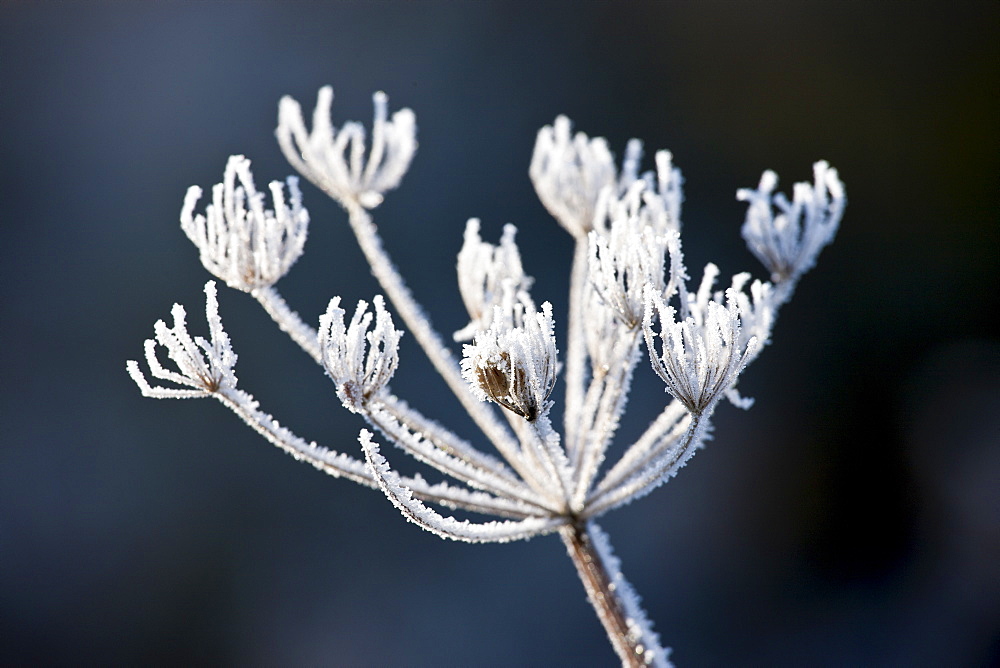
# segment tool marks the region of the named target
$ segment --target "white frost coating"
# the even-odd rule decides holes
[[[324,366],[337,387],[338,396],[346,407],[353,412],[362,412],[366,402],[384,389],[398,366],[398,346],[402,333],[395,328],[381,296],[373,298],[375,327],[369,331],[374,315],[367,310],[367,303],[361,300],[349,325],[345,326],[344,310],[340,308],[340,298],[336,297],[331,300],[325,314],[321,316],[318,337]]]
[[[519,251],[514,239],[517,229],[512,224],[505,225],[499,246],[482,241],[479,235],[480,220],[473,218],[467,222],[463,246],[457,258],[457,268],[459,291],[472,321],[464,328],[454,333],[455,341],[467,341],[472,339],[478,331],[488,329],[492,321],[495,306],[499,306],[507,319],[513,320],[515,316],[515,305],[519,303],[531,311],[535,308],[529,294],[533,279],[524,274]]]
[[[477,334],[474,343],[465,345],[462,363],[463,374],[477,397],[482,401],[492,401],[532,422],[548,411],[550,404],[548,398],[554,386],[558,369],[557,352],[554,335],[551,304],[544,302],[541,312],[529,311],[520,316],[522,326],[516,326],[505,318],[499,306],[495,307],[495,314],[490,328]]]
[[[294,434],[270,415],[260,410],[258,403],[250,394],[236,388],[227,387],[212,395],[239,416],[244,422],[270,442],[299,460],[307,461],[315,467],[336,477],[344,477],[368,486],[374,487],[375,483],[363,462],[347,455],[322,447],[313,442],[308,442]]]
[[[653,369],[667,385],[667,390],[694,414],[701,414],[711,407],[736,381],[737,377],[756,348],[758,342],[753,337],[741,348],[739,336],[740,328],[739,314],[734,290],[727,290],[727,306],[703,297],[706,285],[710,287],[710,271],[706,270],[706,277],[698,296],[688,304],[688,315],[678,322],[674,308],[667,306],[659,295],[651,290],[647,291],[643,329]],[[654,340],[653,319],[659,320],[661,328],[659,335],[663,342],[662,353],[657,352]]]
[[[407,519],[421,527],[444,538],[466,542],[506,542],[524,539],[554,531],[568,522],[565,518],[558,517],[546,518],[530,518],[519,521],[495,521],[483,523],[474,523],[441,515],[415,498],[412,491],[404,485],[399,475],[392,470],[372,439],[372,434],[366,430],[362,430],[359,437],[369,468],[380,488]]]
[[[180,217],[182,229],[200,251],[200,259],[207,270],[231,287],[247,292],[272,285],[282,277],[302,254],[306,238],[309,216],[302,203],[297,177],[291,176],[286,181],[290,198],[286,203],[282,183],[275,181],[269,185],[275,210],[265,209],[265,194],[256,190],[250,168],[250,161],[240,154],[229,157],[225,170],[223,181],[212,188],[212,202],[207,205],[205,213],[194,215],[195,207],[202,194],[202,189],[195,185],[188,189]]]
[[[582,131],[571,137],[571,122],[566,116],[558,116],[552,126],[545,126],[538,133],[529,172],[539,198],[556,220],[575,237],[583,239],[592,228],[598,200],[603,190],[608,187],[623,193],[638,177],[638,167],[642,152],[642,143],[634,139],[628,144],[620,177],[617,172],[613,157],[604,138],[589,139]]]
[[[774,282],[795,281],[814,265],[816,257],[824,246],[831,242],[838,228],[846,202],[844,187],[836,171],[824,161],[814,163],[814,183],[795,183],[793,191],[793,199],[790,203],[783,193],[773,194],[778,178],[772,170],[765,171],[756,190],[745,188],[737,191],[737,199],[749,204],[742,232],[749,248],[771,273]]]
[[[370,209],[379,206],[386,192],[397,187],[408,168],[417,148],[415,116],[409,108],[397,111],[388,119],[388,97],[380,91],[373,95],[374,113],[371,144],[366,157],[365,128],[358,122],[346,122],[338,131],[331,122],[332,88],[327,86],[320,89],[314,114],[312,131],[307,131],[299,103],[288,96],[281,99],[276,134],[280,146],[288,161],[306,178],[346,206],[349,201]]]
[[[521,481],[509,478],[461,457],[454,456],[420,434],[413,433],[386,411],[375,408],[366,412],[369,422],[386,436],[398,447],[418,460],[435,468],[445,474],[463,481],[470,486],[500,496],[520,502],[520,508],[526,516],[547,516],[557,509]]]
[[[505,542],[560,530],[618,655],[629,665],[667,665],[667,653],[661,649],[602,532],[596,527],[581,541],[581,523],[644,496],[677,473],[709,437],[712,416],[722,397],[746,409],[752,402],[737,393],[738,376],[769,342],[780,307],[791,298],[796,283],[836,232],[846,201],[838,174],[824,162],[815,163],[813,184],[796,184],[791,201],[775,192],[777,176],[765,171],[757,190],[741,189],[737,197],[749,204],[742,236],[771,273],[769,283],[738,272],[723,291],[714,288],[721,271],[709,263],[696,289],[690,292],[681,245],[682,176],[668,150],[655,153],[655,171],[641,173],[642,142],[630,140],[618,169],[605,139],[573,133],[565,115],[539,132],[529,172],[540,200],[575,240],[566,323],[564,431],[555,432],[549,415],[559,368],[550,303],[535,307],[512,225],[506,225],[497,245],[482,241],[478,219],[469,219],[457,265],[459,291],[471,321],[454,338],[467,342],[461,364],[434,328],[389,258],[370,212],[402,179],[416,151],[415,116],[406,108],[389,118],[386,95],[377,92],[370,141],[358,122],[334,128],[330,118],[333,92],[321,88],[309,130],[297,102],[286,96],[280,104],[276,138],[293,167],[343,205],[360,246],[394,311],[498,455],[488,454],[394,396],[387,387],[398,366],[400,335],[381,297],[359,305],[349,323],[339,298],[332,299],[316,331],[289,308],[273,286],[302,253],[308,220],[295,179],[270,184],[273,212],[254,187],[249,160],[233,155],[203,215],[194,211],[202,190],[190,188],[181,213],[182,228],[198,247],[206,268],[229,285],[252,294],[290,337],[327,370],[343,403],[404,452],[461,483],[429,483],[419,476],[404,478],[391,470],[367,431],[361,433],[364,462],[299,438],[261,410],[251,395],[236,387],[235,356],[219,317],[214,282],[205,287],[210,339],[189,336],[184,308],[174,305],[172,327],[158,321],[145,349],[150,375],[170,386],[151,386],[135,360],[126,367],[144,395],[159,398],[214,397],[276,446],[330,474],[380,489],[408,519],[444,538],[473,542]],[[604,462],[623,415],[644,341],[653,369],[675,398],[616,461]],[[455,508],[506,520],[475,523],[441,515],[435,507]],[[157,358],[157,346],[166,348],[170,369]],[[487,401],[500,405],[507,426]]]
[[[599,496],[604,494],[618,486],[625,480],[646,467],[653,461],[672,448],[683,438],[689,426],[691,415],[681,402],[674,400],[669,403],[657,418],[650,425],[641,437],[632,444],[595,487],[587,502],[588,506]]]
[[[681,211],[683,199],[683,177],[680,169],[674,166],[672,152],[660,149],[655,155],[657,183],[657,191],[660,198],[673,226],[680,231]]]
[[[594,546],[610,575],[615,592],[624,607],[632,640],[642,649],[642,659],[648,665],[657,668],[667,668],[672,665],[669,660],[670,649],[661,647],[659,636],[652,629],[652,625],[641,606],[641,600],[621,571],[621,562],[614,553],[607,535],[597,524],[590,522],[586,528]]]
[[[145,355],[152,377],[190,388],[186,390],[149,385],[135,360],[127,362],[127,369],[145,396],[157,398],[194,398],[207,396],[223,388],[235,388],[237,381],[234,370],[237,357],[219,318],[215,281],[210,281],[205,284],[206,304],[206,316],[210,331],[210,342],[201,337],[191,338],[186,326],[186,313],[184,307],[175,303],[171,311],[174,323],[170,328],[160,319],[154,325],[155,339],[145,340]],[[177,367],[178,371],[170,371],[161,365],[156,355],[156,344],[165,347],[169,357]]]
[[[381,393],[370,405],[370,409],[384,411],[412,433],[418,434],[432,443],[442,451],[511,481],[519,480],[516,474],[499,459],[477,449],[469,442],[460,438],[441,424],[426,417],[397,397],[386,391]]]
[[[637,181],[620,200],[609,190],[604,190],[599,207],[596,229],[589,233],[589,280],[599,296],[629,328],[638,327],[642,320],[644,308],[643,293],[648,286],[668,300],[676,289],[682,268],[672,265],[669,280],[664,277],[664,264],[669,251],[675,246],[679,252],[679,232],[674,221],[659,197],[649,192],[645,182]]]
[[[693,456],[709,437],[711,426],[710,418],[716,404],[712,404],[702,415],[687,413],[688,419],[683,422],[685,429],[681,438],[666,438],[656,447],[656,454],[643,459],[641,465],[629,467],[629,476],[611,485],[603,486],[588,498],[584,517],[593,518],[647,495],[674,476]]]

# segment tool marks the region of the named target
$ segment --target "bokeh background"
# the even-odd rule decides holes
[[[193,331],[204,331],[202,286],[208,277],[176,222],[186,186],[217,183],[230,153],[249,155],[259,185],[290,173],[273,139],[278,98],[291,93],[310,109],[321,84],[335,86],[334,120],[370,120],[372,91],[418,114],[420,150],[402,186],[375,212],[386,246],[442,332],[465,325],[452,269],[466,218],[481,216],[487,239],[514,222],[536,297],[564,310],[571,241],[537,202],[526,172],[536,131],[561,112],[620,152],[630,136],[672,151],[686,179],[683,225],[689,267],[715,260],[726,274],[758,267],[738,236],[744,210],[733,194],[772,167],[788,188],[823,157],[840,169],[850,201],[840,234],[782,313],[771,346],[740,383],[758,402],[750,412],[721,407],[714,439],[668,486],[601,521],[656,627],[680,666],[795,665],[980,666],[998,660],[1000,629],[1000,338],[997,333],[1000,189],[1000,4],[994,2],[400,3],[0,2],[0,663],[8,664],[506,665],[601,666],[616,662],[558,538],[484,547],[445,542],[406,523],[381,495],[320,474],[265,443],[214,401],[162,402],[143,399],[123,369],[175,301],[187,305]],[[238,354],[240,383],[299,435],[353,453],[362,422],[339,407],[331,384],[246,295],[224,289],[220,307]],[[377,292],[338,206],[305,185],[312,222],[305,256],[279,286],[292,306],[312,321],[336,293],[349,303]],[[410,339],[393,388],[420,408],[473,436]],[[636,435],[666,398],[653,373],[640,372],[623,435]]]

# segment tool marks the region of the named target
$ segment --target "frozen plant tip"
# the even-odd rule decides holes
[[[306,238],[309,215],[304,208],[296,177],[288,177],[286,182],[291,199],[286,203],[281,182],[274,181],[269,185],[275,210],[265,209],[265,195],[256,190],[250,169],[250,161],[242,156],[232,156],[227,163],[223,182],[212,187],[212,202],[207,205],[205,214],[193,215],[195,206],[203,191],[197,185],[189,188],[181,214],[181,227],[199,250],[201,260],[206,269],[231,287],[247,292],[272,285],[282,277],[302,254]]]
[[[724,393],[735,385],[738,376],[757,347],[757,338],[748,339],[744,348],[740,346],[740,320],[734,292],[731,288],[728,292],[726,307],[714,300],[709,300],[681,321],[677,321],[675,309],[665,304],[659,294],[652,290],[647,290],[643,329],[653,369],[666,384],[667,390],[695,416],[699,416],[711,407]],[[657,318],[661,324],[662,354],[658,354],[654,338],[653,323]]]
[[[498,305],[490,328],[477,334],[474,344],[464,346],[463,372],[479,399],[492,401],[530,422],[537,420],[540,413],[548,412],[548,398],[554,387],[558,367],[550,303],[545,302],[541,312],[529,311],[518,318],[522,324],[516,327],[506,319]]]
[[[479,235],[480,221],[474,218],[468,221],[464,235],[464,243],[457,259],[457,267],[459,290],[471,319],[469,325],[454,333],[454,340],[459,341],[471,340],[477,331],[489,329],[496,307],[500,307],[505,318],[515,318],[515,305],[520,304],[534,309],[528,292],[533,280],[524,274],[519,251],[515,242],[516,228],[509,224],[504,227],[502,238],[498,246],[483,241]]]
[[[208,282],[205,287],[206,301],[206,315],[212,336],[208,341],[201,337],[192,338],[187,329],[185,308],[175,303],[172,310],[173,326],[169,327],[161,320],[154,324],[155,338],[145,341],[145,356],[153,377],[171,382],[190,389],[149,386],[136,361],[128,361],[128,371],[140,388],[144,396],[159,398],[192,398],[203,397],[225,388],[235,388],[237,381],[234,371],[236,357],[219,316],[216,286],[214,282]],[[166,348],[169,357],[177,367],[178,371],[170,371],[161,365],[156,354],[156,345]]]
[[[328,473],[380,491],[409,521],[443,538],[467,542],[507,542],[558,532],[618,658],[627,666],[669,666],[668,657],[596,518],[646,495],[674,476],[703,444],[722,397],[745,409],[752,404],[736,391],[740,375],[770,341],[779,310],[836,231],[846,202],[842,182],[825,162],[815,163],[813,184],[796,184],[792,201],[773,193],[778,178],[768,170],[756,190],[739,189],[738,198],[749,203],[743,236],[771,277],[765,282],[741,271],[716,290],[720,270],[710,262],[697,286],[690,285],[681,247],[682,176],[668,151],[655,152],[655,170],[641,173],[642,143],[631,139],[619,169],[605,140],[573,132],[564,115],[540,130],[528,171],[540,200],[574,241],[563,355],[558,350],[550,301],[535,305],[512,225],[505,226],[498,245],[482,240],[480,220],[469,219],[457,260],[458,288],[470,320],[453,338],[465,343],[460,352],[438,334],[389,258],[370,212],[399,184],[416,152],[415,116],[407,109],[388,115],[386,95],[377,92],[370,143],[361,124],[347,122],[338,130],[331,123],[332,88],[321,88],[310,131],[297,102],[282,98],[276,134],[282,151],[298,172],[339,203],[384,294],[359,304],[350,318],[335,296],[315,329],[288,307],[274,286],[302,253],[308,219],[295,179],[270,184],[272,210],[254,187],[248,159],[232,156],[204,214],[193,213],[202,190],[190,188],[181,212],[182,228],[198,248],[205,267],[228,285],[253,295],[275,321],[331,378],[339,401],[368,424],[359,434],[360,452],[353,456],[301,439],[262,410],[252,396],[237,386],[234,353],[219,316],[215,283],[205,285],[209,340],[188,334],[184,308],[174,305],[172,327],[158,320],[144,351],[151,376],[171,385],[151,386],[135,360],[126,367],[145,397],[217,399],[272,444]],[[402,329],[417,343],[481,434],[468,440],[395,396],[388,384],[398,369]],[[666,390],[663,410],[634,441],[615,443],[633,380],[644,351]],[[386,442],[447,478],[437,482],[399,474],[375,439]],[[552,425],[553,392],[560,372],[566,385],[562,432]],[[162,346],[175,368],[166,368],[156,355]]]
[[[795,183],[791,203],[783,193],[774,194],[778,179],[773,171],[765,171],[756,190],[740,189],[737,194],[738,199],[748,202],[749,206],[742,232],[749,248],[771,273],[774,282],[795,281],[806,271],[812,267],[820,250],[834,239],[846,202],[843,184],[839,179],[837,172],[823,160],[814,164],[814,183]]]
[[[369,331],[373,317],[364,301],[360,301],[349,326],[344,325],[345,312],[339,307],[340,297],[331,299],[327,312],[320,318],[319,339],[323,355],[323,362],[330,376],[337,385],[338,395],[345,407],[354,412],[360,412],[366,402],[385,387],[398,366],[398,349],[401,333],[393,327],[392,321],[381,296],[376,296],[374,300],[375,310],[375,328]]]
[[[641,142],[634,140],[629,144],[621,173],[617,171],[612,154],[604,138],[589,139],[584,133],[571,134],[571,120],[564,116],[558,116],[552,126],[544,126],[538,134],[529,172],[539,198],[556,220],[575,237],[584,237],[592,227],[598,199],[607,187],[623,192],[637,178],[638,164],[641,154]]]
[[[290,97],[282,98],[279,107],[279,122],[276,134],[281,148],[289,162],[310,181],[339,201],[355,200],[366,208],[373,208],[380,204],[386,191],[397,188],[416,150],[416,133],[415,116],[408,108],[398,111],[388,118],[388,97],[380,91],[372,97],[375,110],[370,149],[365,157],[365,128],[359,123],[347,122],[338,131],[331,123],[332,88],[328,86],[320,89],[311,132],[307,131],[299,104]]]

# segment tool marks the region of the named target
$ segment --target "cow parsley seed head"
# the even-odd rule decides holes
[[[463,374],[480,400],[494,402],[531,422],[547,412],[550,404],[548,400],[556,381],[558,371],[557,352],[554,335],[551,304],[544,302],[540,313],[530,309],[520,316],[521,326],[514,326],[496,306],[491,327],[477,333],[473,344],[465,344],[462,364]],[[518,306],[518,311],[524,308],[523,304]]]
[[[544,126],[538,133],[529,173],[540,200],[561,225],[575,237],[583,239],[593,227],[598,201],[605,188],[611,188],[619,193],[625,191],[638,177],[638,168],[642,153],[642,143],[634,139],[628,143],[620,175],[616,169],[613,156],[604,138],[591,139],[584,133],[571,134],[571,122],[566,116],[558,116],[552,126]]]
[[[702,303],[695,301],[690,306],[688,316],[678,321],[675,309],[665,304],[661,296],[652,290],[647,290],[643,329],[653,369],[665,383],[668,391],[692,413],[698,415],[705,413],[736,383],[737,377],[757,348],[757,338],[751,338],[741,347],[739,310],[735,292],[730,288],[727,292],[726,306],[713,299]],[[654,339],[657,335],[662,341],[662,352],[657,352]],[[659,320],[661,333],[654,334],[653,323]]]
[[[400,336],[381,296],[359,304],[349,321],[338,297],[331,300],[315,331],[289,307],[273,285],[301,255],[308,219],[294,178],[287,181],[289,202],[280,183],[272,183],[273,212],[254,188],[247,159],[234,155],[204,215],[193,215],[201,189],[190,188],[181,215],[183,229],[199,248],[204,266],[231,286],[251,293],[284,332],[329,374],[341,402],[397,448],[453,480],[431,484],[419,476],[403,477],[390,466],[370,430],[360,432],[363,460],[301,439],[259,408],[252,396],[236,385],[235,356],[219,317],[214,282],[205,286],[210,340],[189,336],[183,307],[174,305],[172,328],[160,321],[145,348],[150,374],[175,386],[152,388],[134,360],[126,368],[145,396],[161,398],[212,397],[225,405],[271,443],[327,472],[382,491],[407,519],[442,537],[469,542],[503,542],[559,532],[623,666],[666,666],[670,663],[595,518],[647,494],[674,476],[711,434],[713,411],[722,397],[745,409],[752,403],[737,393],[738,376],[769,340],[779,308],[791,297],[796,283],[835,233],[845,204],[843,185],[825,162],[815,164],[815,184],[796,184],[792,201],[774,193],[777,177],[768,170],[756,190],[742,189],[737,197],[750,203],[742,236],[772,274],[770,283],[736,273],[727,290],[714,290],[719,268],[707,264],[697,290],[689,291],[680,238],[682,177],[667,150],[655,153],[655,171],[640,174],[642,142],[630,140],[619,170],[605,140],[573,132],[564,115],[538,133],[529,175],[543,204],[575,240],[567,314],[565,393],[562,430],[552,424],[550,398],[560,370],[550,303],[535,307],[511,224],[496,245],[482,241],[478,219],[469,219],[457,264],[459,293],[471,320],[454,338],[466,342],[460,364],[433,326],[387,254],[371,211],[402,178],[416,150],[414,115],[407,108],[388,117],[386,95],[377,92],[370,143],[361,124],[331,125],[332,88],[320,91],[310,131],[295,100],[282,98],[276,134],[283,153],[299,172],[342,205],[361,248],[393,309],[496,454],[485,452],[393,394],[388,385],[398,365]],[[644,342],[654,371],[674,398],[631,444],[615,444]],[[454,518],[445,509],[493,516],[485,522]],[[156,357],[158,347],[165,348],[174,368],[165,368]],[[616,462],[608,461],[613,445],[624,445]]]
[[[661,198],[654,192],[649,192],[649,185],[644,181],[636,181],[622,198],[615,197],[610,189],[606,189],[599,205],[598,223],[589,235],[589,276],[592,287],[600,298],[628,328],[637,328],[642,321],[644,308],[643,292],[649,286],[669,300],[676,288],[683,269],[676,261],[679,256],[679,228]],[[664,276],[664,263],[669,254],[672,260],[669,279]]]
[[[402,333],[394,327],[391,317],[385,308],[383,298],[379,295],[373,299],[375,309],[374,326],[371,330],[373,314],[367,310],[368,304],[363,300],[359,302],[349,325],[345,325],[345,312],[340,306],[340,296],[332,299],[325,314],[321,316],[318,335],[324,367],[336,385],[338,395],[345,407],[354,412],[361,412],[366,402],[385,388],[398,366],[398,347]]]
[[[467,222],[463,246],[457,258],[457,267],[459,291],[471,319],[466,327],[454,333],[454,340],[459,341],[471,340],[476,333],[489,327],[493,319],[494,309],[497,305],[509,320],[514,317],[515,305],[520,303],[530,310],[535,310],[528,292],[534,279],[524,274],[519,251],[514,239],[517,229],[512,224],[505,225],[499,245],[495,245],[483,241],[479,235],[480,223],[478,219],[472,218]]]
[[[301,174],[345,206],[355,203],[370,209],[379,206],[386,192],[397,187],[408,168],[417,148],[415,115],[408,108],[397,111],[388,119],[388,98],[383,92],[373,94],[374,114],[370,146],[366,151],[364,126],[356,122],[346,122],[339,130],[332,125],[331,116],[333,89],[327,86],[320,89],[314,114],[312,131],[307,131],[299,103],[290,97],[283,97],[279,106],[279,117],[276,135],[284,155]]]
[[[210,340],[188,334],[186,319],[186,312],[183,306],[175,303],[171,311],[173,325],[169,327],[160,319],[154,325],[155,339],[145,340],[145,355],[152,377],[168,381],[187,389],[149,385],[136,362],[130,360],[126,365],[130,375],[140,388],[144,396],[159,398],[194,398],[207,396],[218,391],[235,388],[237,381],[234,370],[237,357],[232,348],[229,337],[223,328],[218,306],[216,286],[213,280],[205,284],[206,304],[206,316],[210,331]],[[162,346],[178,370],[173,371],[166,368],[160,363],[156,353],[157,346]]]
[[[265,194],[256,190],[250,168],[250,161],[241,155],[230,156],[225,169],[223,181],[212,188],[212,202],[207,205],[205,213],[194,215],[195,207],[202,194],[202,189],[195,185],[188,189],[180,216],[181,227],[200,252],[200,259],[207,270],[231,287],[247,292],[272,285],[284,275],[302,254],[306,238],[309,216],[302,203],[297,177],[289,176],[284,184],[276,181],[269,184],[274,210],[265,208]],[[289,200],[285,200],[283,185],[288,186]]]
[[[844,187],[836,172],[826,161],[814,163],[814,184],[802,182],[794,185],[792,202],[782,193],[774,194],[778,179],[773,171],[765,171],[756,190],[745,188],[737,192],[738,199],[749,203],[742,234],[749,248],[771,273],[774,282],[794,281],[813,266],[816,258],[824,246],[831,242],[838,228],[846,202]]]

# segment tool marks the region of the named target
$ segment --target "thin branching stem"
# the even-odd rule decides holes
[[[318,363],[322,365],[322,357],[315,329],[304,322],[300,316],[288,306],[277,290],[272,285],[255,289],[250,293],[262,306],[279,327],[283,331],[297,344]]]
[[[611,509],[633,500],[648,493],[672,475],[687,461],[704,438],[710,415],[692,415],[687,430],[682,440],[662,453],[657,459],[632,475],[611,487],[601,487],[586,500],[586,517],[596,517]]]
[[[584,402],[587,355],[585,339],[584,306],[586,290],[589,245],[587,237],[583,235],[576,240],[570,279],[566,365],[565,371],[566,395],[564,424],[566,437],[566,448],[571,458],[583,444],[580,429],[580,411]]]
[[[509,433],[496,418],[490,409],[473,396],[461,374],[459,365],[430,323],[429,319],[416,301],[396,270],[382,244],[370,215],[358,202],[348,202],[347,207],[350,224],[376,278],[405,324],[426,354],[429,360],[470,416],[503,456],[515,467],[518,459],[516,445]]]

